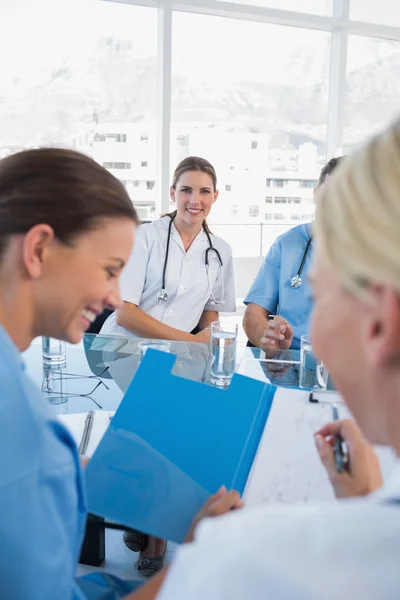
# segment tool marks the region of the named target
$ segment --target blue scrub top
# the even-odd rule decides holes
[[[278,314],[287,320],[293,329],[294,333],[292,349],[300,349],[300,337],[308,333],[309,320],[313,302],[308,277],[313,255],[313,244],[311,243],[302,272],[303,284],[298,288],[293,288],[290,281],[298,272],[311,232],[310,224],[302,224],[290,230],[279,236],[270,249],[244,302],[246,305],[250,303],[257,304],[273,314]]]
[[[121,598],[135,587],[112,577],[94,574],[79,580],[74,579],[86,522],[86,506],[79,455],[74,441],[69,433],[50,412],[46,401],[26,373],[19,352],[3,328],[0,326],[0,565],[0,597],[11,600],[98,600],[102,599],[113,600]]]

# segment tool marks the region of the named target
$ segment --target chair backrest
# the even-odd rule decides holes
[[[105,309],[95,320],[90,326],[86,332],[86,333],[97,334],[99,333],[106,319],[115,311],[111,309]]]

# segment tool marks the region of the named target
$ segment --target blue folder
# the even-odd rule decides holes
[[[201,383],[181,378],[171,374],[176,357],[172,354],[148,350],[105,434],[85,470],[89,511],[94,514],[155,536],[180,543],[184,539],[194,517],[208,498],[224,484],[228,488],[243,492],[272,403],[276,387],[236,374],[227,390],[223,390]]]

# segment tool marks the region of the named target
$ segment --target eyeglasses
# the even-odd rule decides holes
[[[110,366],[108,366],[103,369],[99,375],[84,375],[69,373],[53,370],[49,370],[44,376],[41,389],[44,394],[51,394],[52,397],[58,397],[67,399],[75,397],[90,399],[99,409],[103,408],[92,396],[99,387],[103,385],[108,390],[110,389],[101,378],[108,370]],[[71,393],[54,390],[54,385],[56,382],[70,380],[78,380],[80,379],[97,381],[96,385],[90,391],[83,393]]]

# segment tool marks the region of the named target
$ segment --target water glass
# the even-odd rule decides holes
[[[227,387],[230,383],[236,367],[236,350],[238,331],[238,325],[231,322],[225,321],[216,321],[211,324],[211,338],[210,342],[211,364],[210,372],[211,378],[211,383],[219,387]]]
[[[50,366],[61,367],[66,365],[66,342],[54,338],[42,336],[42,350],[43,364]]]
[[[142,360],[145,354],[148,349],[152,349],[168,353],[170,352],[171,345],[169,341],[163,340],[146,340],[139,342],[138,346],[140,351],[140,361]]]
[[[67,404],[68,399],[67,384],[67,377],[64,369],[56,370],[53,367],[43,364],[43,376],[42,387],[41,389],[43,394],[51,405],[56,406]],[[67,412],[67,409],[58,411],[61,413]]]
[[[325,364],[316,357],[313,352],[311,340],[306,336],[302,336],[301,339],[300,362],[300,372],[299,387],[307,389],[320,389],[325,390],[327,386],[329,374],[328,370]]]

